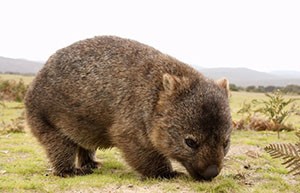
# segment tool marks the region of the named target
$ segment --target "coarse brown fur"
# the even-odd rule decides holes
[[[111,36],[101,36],[80,41],[58,51],[50,57],[43,69],[39,72],[28,91],[25,100],[27,120],[33,134],[43,146],[53,167],[55,175],[64,176],[82,175],[92,173],[92,169],[97,168],[100,164],[94,160],[95,150],[116,147],[120,149],[129,165],[142,175],[148,177],[163,177],[168,178],[175,177],[178,173],[172,170],[170,159],[175,159],[184,165],[194,179],[210,179],[218,175],[222,167],[224,155],[228,152],[231,129],[231,119],[228,101],[228,83],[226,79],[216,82],[205,77],[189,66],[148,46],[135,41]]]

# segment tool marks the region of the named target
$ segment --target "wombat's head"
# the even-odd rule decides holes
[[[151,141],[155,147],[168,157],[176,160],[183,164],[192,177],[198,180],[209,180],[218,175],[222,168],[224,156],[227,154],[230,144],[231,124],[231,118],[228,97],[228,81],[224,79],[215,82],[201,77],[191,78],[179,77],[168,74],[164,74],[163,78],[163,90],[160,94],[156,110],[157,116],[153,124],[153,129],[151,135]]]

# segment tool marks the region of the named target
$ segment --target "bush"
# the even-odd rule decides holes
[[[296,106],[293,102],[298,99],[285,99],[280,91],[276,91],[275,93],[271,94],[266,94],[267,98],[266,100],[253,100],[249,103],[244,102],[242,107],[237,113],[242,115],[242,119],[238,121],[234,122],[234,128],[238,130],[253,130],[260,131],[264,130],[277,131],[278,133],[278,139],[279,137],[279,132],[284,130],[287,131],[291,131],[295,128],[291,125],[287,125],[284,123],[287,118],[293,114],[297,114],[299,112]],[[256,107],[256,109],[253,108]]]
[[[25,113],[23,112],[20,116],[16,118],[11,120],[11,121],[7,123],[2,121],[2,123],[0,123],[0,134],[15,133],[24,133],[25,131]]]
[[[11,80],[4,80],[0,79],[0,100],[5,100],[21,102],[23,101],[24,97],[28,87],[21,78],[19,81]]]
[[[278,90],[272,94],[266,94],[266,95],[268,99],[266,100],[254,100],[251,102],[255,105],[262,105],[262,107],[259,107],[255,110],[253,111],[261,113],[266,116],[269,121],[273,124],[275,129],[277,129],[278,133],[278,138],[279,136],[279,131],[281,131],[285,126],[284,127],[284,122],[288,117],[297,112],[297,108],[296,108],[295,104],[290,107],[287,107],[291,104],[298,99],[286,99],[284,98],[282,93]]]
[[[244,118],[238,121],[234,122],[233,123],[233,127],[237,130],[245,130],[264,131],[292,131],[296,129],[291,124],[285,125],[287,124],[275,124],[269,120],[258,116],[256,115],[257,116],[252,116],[247,119]]]

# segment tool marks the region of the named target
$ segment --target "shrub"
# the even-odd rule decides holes
[[[283,130],[282,129],[281,126],[284,126],[284,122],[288,117],[297,112],[297,109],[295,104],[294,103],[291,107],[287,107],[291,104],[298,99],[286,99],[284,98],[282,93],[278,90],[272,94],[266,94],[267,98],[266,100],[254,100],[251,102],[255,105],[259,105],[262,106],[253,111],[261,113],[266,116],[268,120],[272,123],[277,130],[278,134],[278,139],[279,137],[279,131]]]
[[[241,109],[237,113],[242,115],[242,119],[238,121],[234,122],[234,128],[238,130],[253,130],[260,131],[264,130],[277,131],[279,136],[279,132],[283,130],[290,131],[294,130],[294,127],[291,125],[286,125],[284,122],[290,115],[299,113],[296,106],[293,102],[298,99],[285,99],[280,91],[278,91],[272,94],[266,94],[267,98],[266,100],[252,100],[251,103],[244,102]]]
[[[19,81],[11,80],[4,80],[0,79],[0,100],[8,100],[13,101],[22,102],[28,87],[21,78]]]
[[[3,121],[0,124],[0,132],[1,134],[14,133],[24,133],[25,131],[25,113],[23,112],[20,116],[16,118],[11,120],[11,121],[7,123]]]

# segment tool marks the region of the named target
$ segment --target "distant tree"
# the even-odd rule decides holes
[[[258,92],[264,93],[265,91],[265,87],[263,86],[257,86],[259,87],[255,90]]]
[[[249,92],[254,92],[256,90],[256,86],[252,86],[254,85],[246,87],[246,91]]]
[[[234,84],[229,84],[230,90],[233,91],[239,91],[239,87]]]
[[[273,92],[279,89],[277,88],[279,87],[273,86],[269,86],[265,87],[265,92]]]
[[[257,87],[253,85],[249,86],[246,87],[246,88],[238,86],[234,84],[230,84],[230,90],[233,91],[243,91],[252,92],[267,93],[271,93],[277,91],[275,90],[280,90],[282,93],[287,94],[296,94],[300,95],[300,85],[288,85],[284,87],[275,86],[269,85],[271,86],[257,86]]]
[[[289,93],[300,94],[300,86],[298,85],[288,85],[281,90],[285,93]]]

